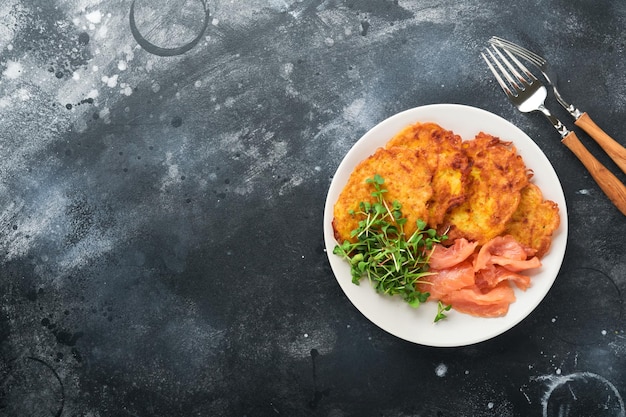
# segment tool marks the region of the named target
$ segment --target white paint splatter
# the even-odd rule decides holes
[[[164,164],[167,168],[167,172],[161,180],[161,184],[160,188],[161,192],[165,193],[169,187],[177,185],[181,180],[181,175],[180,171],[179,166],[175,161],[175,155],[171,152],[167,152]],[[184,145],[181,146],[181,151],[184,152]]]
[[[98,24],[101,23],[102,17],[102,13],[98,10],[92,12],[85,15],[85,18],[90,22],[94,24]]]
[[[3,75],[9,79],[15,79],[19,78],[22,74],[23,70],[23,66],[19,62],[13,61],[8,61],[6,65],[6,69],[3,73]]]
[[[346,120],[351,121],[357,121],[365,105],[365,98],[358,98],[350,104],[344,108],[343,112],[343,116]]]
[[[447,374],[448,368],[445,364],[441,363],[435,368],[435,374],[439,377],[443,377]]]
[[[105,124],[109,124],[111,122],[110,117],[110,110],[108,107],[104,107],[99,113],[99,117]]]
[[[302,184],[304,180],[301,175],[294,174],[289,180],[289,181],[282,185],[279,191],[279,195],[284,195],[289,191],[294,188]]]
[[[108,27],[106,26],[102,26],[97,32],[97,37],[102,39],[107,37],[108,32]]]
[[[113,88],[117,86],[118,79],[118,75],[117,74],[110,77],[106,76],[104,76],[101,78],[102,82],[106,84],[108,87]]]
[[[284,64],[282,70],[282,74],[283,78],[288,79],[292,73],[294,68],[294,67],[293,63],[289,62],[289,63]]]
[[[26,101],[30,100],[31,96],[30,92],[24,88],[22,88],[17,91],[17,95],[21,101]]]

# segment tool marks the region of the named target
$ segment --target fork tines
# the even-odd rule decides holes
[[[490,44],[502,47],[504,49],[508,50],[517,55],[540,67],[546,64],[546,60],[539,55],[517,44],[512,42],[496,36],[492,36],[489,40]]]
[[[481,55],[494,75],[499,84],[507,96],[512,97],[517,96],[519,91],[524,91],[538,80],[512,53],[505,49],[501,49],[492,44],[490,48],[485,49],[489,57],[482,51]],[[499,71],[495,68],[493,64],[498,67]],[[510,62],[513,61],[517,67]],[[504,52],[508,57],[508,59],[503,53]]]

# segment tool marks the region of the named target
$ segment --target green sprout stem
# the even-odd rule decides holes
[[[446,235],[438,235],[434,229],[427,229],[427,224],[422,219],[416,222],[416,230],[407,240],[404,229],[407,219],[403,217],[400,202],[394,201],[390,204],[383,196],[388,192],[384,187],[384,179],[377,173],[373,178],[368,178],[365,183],[375,187],[371,194],[375,202],[359,202],[359,211],[350,211],[350,215],[361,217],[358,228],[350,232],[357,242],[344,241],[341,245],[335,245],[333,253],[347,260],[351,269],[352,282],[358,285],[364,276],[372,283],[377,292],[392,296],[399,295],[410,305],[415,308],[426,301],[431,294],[417,290],[417,284],[428,282],[421,279],[432,274],[428,268],[429,255],[434,244],[448,239]],[[436,322],[446,317],[445,312],[450,311],[450,306],[445,306],[439,301]]]

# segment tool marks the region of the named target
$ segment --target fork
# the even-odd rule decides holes
[[[525,112],[539,111],[546,117],[561,136],[562,142],[572,151],[588,170],[600,187],[622,214],[626,215],[626,186],[622,183],[588,151],[573,132],[568,130],[566,126],[547,109],[544,103],[547,96],[547,89],[512,53],[505,49],[501,50],[494,45],[480,53],[498,82],[498,83],[509,99],[520,111]]]
[[[547,60],[535,53],[519,45],[501,38],[494,36],[489,40],[490,44],[495,45],[509,51],[513,54],[526,60],[534,65],[539,69],[550,86],[551,84],[556,99],[571,115],[575,121],[575,125],[581,128],[593,138],[605,151],[622,171],[626,173],[626,149],[601,129],[590,117],[586,112],[582,112],[575,106],[567,102],[562,96],[558,90],[556,84],[557,84],[556,75],[549,69]]]

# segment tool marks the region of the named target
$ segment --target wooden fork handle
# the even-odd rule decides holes
[[[586,149],[584,145],[579,140],[574,132],[570,132],[562,141],[578,158],[587,169],[600,187],[622,214],[626,215],[626,186],[622,183]]]
[[[626,149],[602,130],[590,117],[585,111],[575,122],[575,124],[582,129],[592,137],[605,151],[624,173],[626,173]]]

